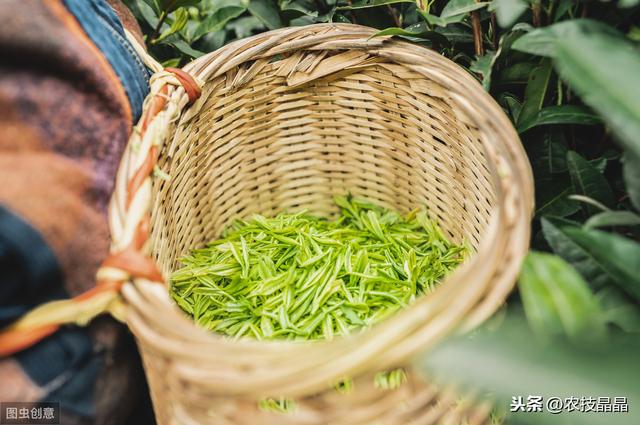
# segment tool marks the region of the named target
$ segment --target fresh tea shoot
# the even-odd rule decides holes
[[[409,304],[419,295],[431,291],[443,277],[463,261],[466,250],[464,246],[451,243],[424,211],[416,210],[404,217],[397,213],[358,199],[339,197],[334,200],[340,208],[339,218],[331,221],[302,212],[295,214],[280,214],[272,219],[257,215],[248,220],[238,220],[225,231],[222,238],[201,249],[193,250],[190,255],[182,259],[184,266],[171,276],[171,294],[177,304],[201,326],[212,331],[234,337],[249,337],[257,339],[328,339],[374,324]]]

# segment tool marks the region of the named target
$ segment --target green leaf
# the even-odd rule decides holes
[[[519,115],[522,106],[518,99],[515,95],[508,93],[501,93],[499,96],[499,102],[510,116],[513,122],[517,122]]]
[[[580,210],[580,205],[575,201],[568,198],[574,191],[568,176],[564,175],[559,175],[552,179],[543,180],[544,185],[540,182],[536,182],[537,189],[536,194],[536,204],[537,206],[536,215],[541,216],[545,215],[561,217],[568,216]],[[544,190],[539,189],[544,186]]]
[[[585,196],[592,198],[610,208],[615,202],[612,190],[603,175],[589,162],[577,153],[570,150],[567,154],[567,164],[573,185],[576,193]],[[587,204],[583,204],[587,213],[591,214],[598,211],[592,206]]]
[[[245,38],[251,35],[255,31],[262,31],[266,28],[262,21],[254,16],[246,16],[244,17],[240,17],[228,22],[227,28],[235,32],[238,39],[239,38]]]
[[[556,67],[560,75],[582,99],[588,105],[604,117],[607,123],[618,137],[624,147],[640,157],[640,91],[638,80],[640,73],[640,51],[637,46],[624,39],[621,34],[613,31],[609,26],[606,30],[581,34],[574,33],[558,40],[557,47]]]
[[[618,7],[623,9],[630,8],[634,7],[640,4],[640,0],[619,0],[618,3]]]
[[[513,49],[536,55],[554,57],[558,56],[556,49],[559,41],[568,38],[579,38],[585,36],[590,33],[597,32],[611,33],[616,34],[616,31],[604,23],[589,19],[575,19],[554,24],[550,26],[533,30],[519,38],[513,45]]]
[[[362,9],[380,6],[383,5],[387,5],[401,3],[415,3],[415,0],[361,0],[357,1],[354,1],[349,5],[337,7],[338,10],[347,10]]]
[[[436,16],[424,11],[419,10],[418,12],[422,15],[425,20],[431,25],[437,25],[435,26],[445,27],[451,24],[461,22],[465,18],[466,14],[462,14],[451,16],[446,17],[442,17]]]
[[[262,22],[270,29],[275,29],[280,28],[283,26],[279,11],[275,3],[269,0],[251,0],[248,5],[248,11]]]
[[[491,3],[487,2],[477,2],[474,0],[450,0],[443,9],[441,13],[441,17],[444,18],[455,16],[468,13],[485,7]]]
[[[523,13],[527,10],[529,6],[527,2],[523,0],[494,0],[491,4],[490,9],[495,11],[498,24],[502,27],[505,28],[511,27]]]
[[[555,22],[559,21],[562,17],[574,7],[580,4],[572,0],[559,0],[556,9],[554,13],[553,20]]]
[[[202,56],[205,53],[193,48],[187,43],[181,39],[175,38],[175,34],[162,41],[162,43],[171,45],[177,49],[182,53],[190,57],[195,58]]]
[[[444,27],[438,27],[434,30],[447,38],[452,44],[461,43],[465,43],[469,44],[473,43],[473,37],[471,33],[461,24],[454,24]]]
[[[208,33],[219,31],[224,28],[228,21],[237,17],[244,13],[247,7],[239,6],[230,6],[228,7],[221,8],[209,15],[202,21],[194,32],[193,39],[196,40]]]
[[[470,70],[482,75],[482,82],[483,88],[487,91],[489,91],[491,86],[493,69],[495,64],[504,52],[508,52],[513,42],[513,40],[520,36],[519,31],[515,30],[507,33],[501,36],[499,41],[497,51],[489,51],[484,55],[471,63]]]
[[[640,225],[640,216],[630,211],[605,211],[592,216],[585,222],[584,227],[588,229],[601,227],[622,226],[635,226]]]
[[[536,141],[527,145],[527,153],[531,159],[536,179],[548,179],[550,184],[553,184],[554,175],[563,173],[567,171],[567,164],[566,160],[568,150],[567,145],[562,132],[551,126],[543,135],[542,141]]]
[[[180,62],[182,58],[173,58],[162,62],[162,66],[165,68],[170,67],[179,67]],[[155,169],[154,168],[154,173],[161,175],[168,176],[168,174],[164,173],[160,168],[156,166],[157,170]]]
[[[575,105],[563,105],[559,106],[551,106],[545,107],[538,112],[538,114],[528,120],[521,120],[517,128],[520,134],[534,127],[553,124],[571,124],[592,125],[601,123],[602,121],[600,117],[592,112],[587,108]]]
[[[506,67],[500,72],[499,82],[503,84],[517,84],[526,83],[533,70],[537,65],[532,62],[518,62]]]
[[[411,31],[411,30],[394,27],[379,31],[370,37],[388,36],[390,35],[395,36],[399,36],[422,39],[431,41],[441,46],[449,46],[450,44],[446,37],[441,34],[434,31],[424,30]]]
[[[474,394],[490,394],[495,406],[507,409],[513,401],[514,395],[524,395],[525,405],[528,394],[536,394],[544,400],[554,397],[575,397],[579,394],[624,394],[628,399],[630,409],[640,401],[640,374],[637,364],[640,357],[640,344],[637,338],[610,337],[605,345],[591,346],[568,344],[562,340],[546,344],[540,343],[518,316],[508,315],[503,325],[495,331],[484,328],[472,334],[448,339],[439,344],[417,358],[417,368],[424,371],[429,380],[435,380],[436,385],[454,385],[456,389]],[[510,414],[505,423],[511,424],[560,425],[637,425],[635,414],[618,414],[562,410],[562,414],[551,414],[543,408],[541,412],[533,413],[523,411]]]
[[[313,0],[280,0],[279,4],[282,11],[288,10],[292,10],[297,11],[303,14],[317,16],[319,12],[312,10],[315,5]]]
[[[560,256],[572,265],[584,278],[593,288],[601,288],[606,286],[610,281],[610,277],[606,271],[595,258],[572,239],[566,232],[566,228],[579,228],[577,223],[567,220],[547,217],[541,219],[542,231],[544,237],[556,255]]]
[[[536,118],[543,106],[552,71],[552,64],[550,60],[544,59],[537,67],[533,69],[529,77],[526,89],[523,106],[519,116],[518,127],[522,127],[522,123],[533,122]]]
[[[482,82],[483,88],[487,91],[489,91],[491,82],[491,77],[493,66],[498,56],[495,51],[488,51],[481,57],[476,59],[470,66],[470,70],[474,72],[478,73],[482,75]]]
[[[135,3],[136,8],[139,13],[141,18],[142,18],[148,23],[151,28],[155,28],[159,21],[157,14],[154,8],[158,5],[151,6],[148,2],[144,2],[140,0]]]
[[[626,152],[622,158],[623,168],[623,176],[627,192],[633,205],[636,209],[640,210],[640,157],[635,156],[632,152]]]
[[[588,230],[576,228],[568,228],[564,231],[576,243],[594,258],[620,288],[635,299],[640,300],[640,255],[640,244],[634,241],[615,234],[594,230]]]
[[[163,31],[155,41],[158,42],[177,32],[181,31],[185,26],[189,17],[187,10],[184,8],[179,8],[175,13],[174,19],[169,28]]]
[[[157,0],[159,6],[161,10],[168,14],[169,14],[182,7],[197,6],[201,0]]]
[[[624,331],[628,333],[640,333],[640,307],[634,304],[616,287],[608,286],[597,293],[596,295],[602,307],[606,321],[619,327]]]
[[[560,257],[545,253],[531,252],[527,257],[524,262],[519,281],[519,287],[526,316],[533,329],[541,335],[558,335],[565,334],[573,339],[585,336],[603,335],[605,330],[601,308],[597,299],[579,273]]]

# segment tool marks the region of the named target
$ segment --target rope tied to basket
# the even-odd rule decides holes
[[[122,249],[116,249],[102,263],[96,274],[96,286],[70,299],[53,301],[40,305],[0,332],[0,357],[9,356],[33,345],[57,331],[62,325],[72,323],[84,325],[99,314],[108,312],[118,320],[124,321],[124,306],[119,293],[124,283],[138,279],[161,283],[163,277],[155,262],[142,251],[149,235],[151,221],[149,211],[145,211],[140,217],[130,242]],[[152,104],[146,109],[140,120],[140,130],[130,136],[144,138],[150,124],[167,105],[169,90],[169,85],[183,88],[188,100],[185,107],[191,106],[201,95],[200,85],[191,75],[179,69],[166,67],[163,71],[157,71],[152,78],[173,77],[161,79],[163,83],[151,99]],[[151,143],[143,161],[126,184],[126,203],[124,207],[125,215],[133,213],[132,209],[137,207],[133,203],[134,198],[146,182],[150,182],[157,160],[159,149],[157,143]],[[151,69],[158,70],[155,65]]]

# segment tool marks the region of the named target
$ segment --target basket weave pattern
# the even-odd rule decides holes
[[[143,248],[157,260],[159,269],[165,277],[178,267],[178,259],[192,248],[216,238],[233,218],[303,209],[326,217],[336,213],[331,197],[350,193],[404,213],[423,205],[453,241],[469,243],[475,253],[434,291],[398,314],[371,329],[347,338],[309,344],[282,342],[232,341],[196,328],[170,301],[166,287],[140,277],[122,288],[127,305],[126,320],[139,342],[159,424],[378,424],[483,423],[488,415],[487,405],[469,406],[457,403],[452,392],[433,387],[411,372],[408,383],[393,392],[372,387],[375,372],[406,364],[412,356],[452,332],[472,329],[498,309],[511,289],[528,245],[533,186],[529,164],[514,129],[500,108],[465,70],[434,52],[403,42],[371,37],[373,30],[353,25],[326,24],[274,31],[230,44],[189,64],[184,70],[202,87],[201,96],[189,107],[195,96],[174,73],[159,72],[154,78],[142,121],[134,133],[120,170],[110,212],[114,252],[130,245],[150,217],[150,237]],[[261,413],[256,400],[279,396],[294,397],[298,405],[294,414]],[[139,181],[134,194],[129,184],[151,155],[157,155],[157,166],[171,178],[148,177]],[[353,394],[338,394],[332,386],[346,376],[356,379]]]

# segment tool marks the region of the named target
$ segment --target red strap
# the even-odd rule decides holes
[[[26,330],[8,330],[0,332],[0,358],[11,355],[31,346],[57,331],[59,327],[58,325],[50,325]]]
[[[114,267],[128,272],[131,276],[143,278],[158,282],[162,282],[163,278],[154,261],[140,252],[130,246],[124,250],[114,254],[111,254],[102,264],[103,267]]]
[[[201,90],[199,86],[196,82],[191,75],[180,69],[176,68],[169,67],[164,69],[174,74],[184,88],[187,95],[189,99],[189,104],[191,104],[199,98],[201,94]]]

